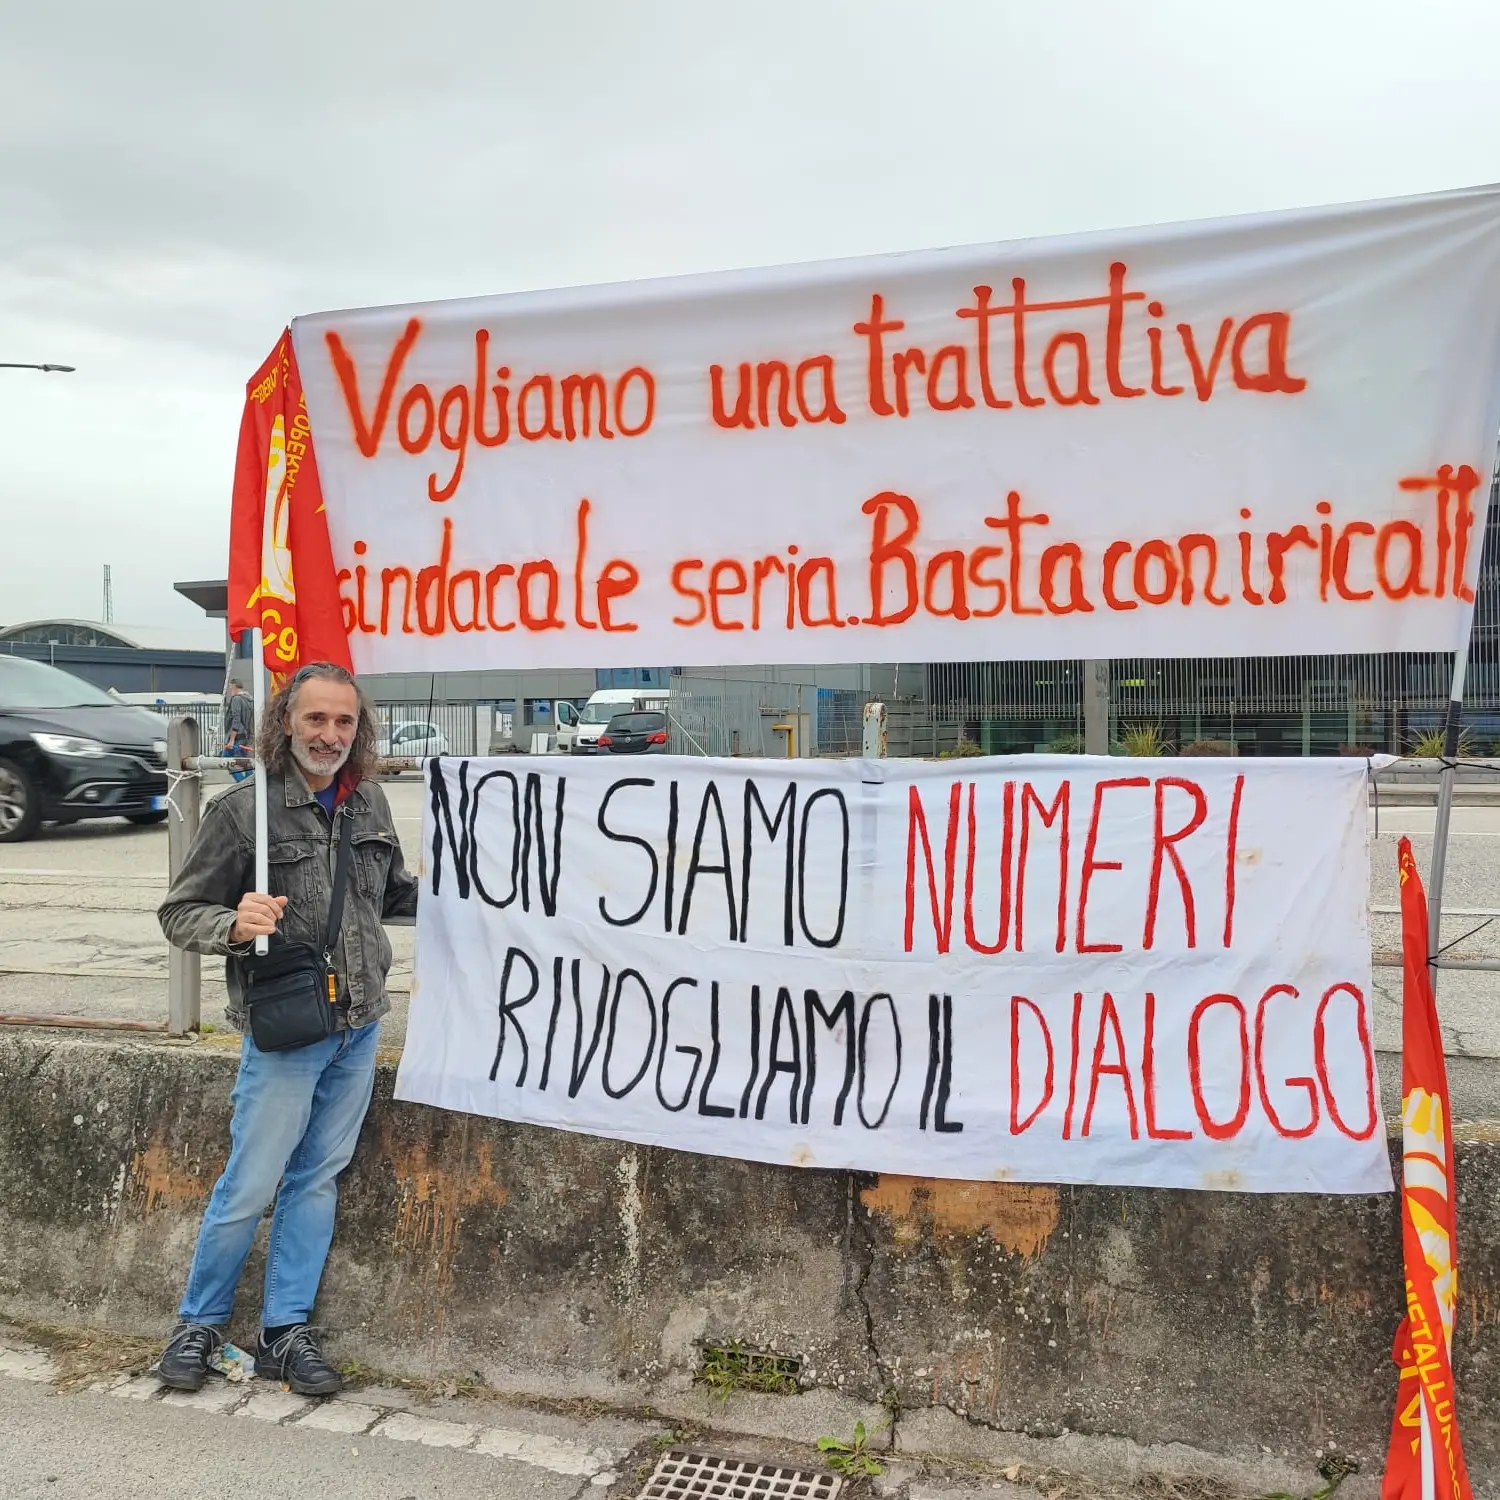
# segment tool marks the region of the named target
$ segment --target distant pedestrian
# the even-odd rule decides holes
[[[223,708],[224,757],[250,757],[254,738],[254,703],[238,678],[230,678]],[[233,769],[230,774],[236,782],[245,780],[252,773],[247,769]]]
[[[301,668],[268,706],[258,739],[266,786],[271,857],[268,892],[254,889],[254,789],[233,787],[207,805],[199,832],[157,915],[171,944],[191,951],[225,956],[230,1022],[245,1032],[234,1090],[230,1156],[204,1214],[175,1330],[159,1363],[159,1379],[176,1389],[199,1390],[224,1340],[237,1288],[261,1215],[274,1198],[255,1373],[305,1395],[331,1395],[342,1383],[308,1326],[334,1229],[338,1175],[352,1158],[373,1090],[378,1020],[390,1009],[385,986],[392,952],[382,921],[415,913],[419,886],[405,867],[386,794],[371,777],[378,761],[373,710],[349,671],[322,662]],[[252,953],[259,936],[271,938],[264,959]]]

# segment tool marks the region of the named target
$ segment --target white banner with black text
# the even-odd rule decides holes
[[[428,763],[416,964],[399,1099],[654,1145],[774,1163],[946,1177],[1271,1191],[1374,1192],[1392,1188],[1372,1045],[1365,764],[1348,760],[1173,760],[1019,757],[933,763],[698,760],[651,756],[633,760],[444,759]]]

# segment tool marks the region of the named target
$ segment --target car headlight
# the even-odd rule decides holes
[[[31,735],[35,743],[46,752],[57,755],[77,757],[100,757],[109,753],[105,745],[93,739],[59,734],[35,732]]]
[[[167,749],[167,742],[163,739],[158,739],[153,741],[151,746],[153,753],[159,756],[165,756]]]

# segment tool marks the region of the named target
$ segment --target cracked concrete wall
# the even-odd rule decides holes
[[[340,1219],[318,1315],[342,1357],[413,1376],[476,1372],[498,1388],[631,1402],[653,1399],[694,1367],[700,1340],[730,1340],[803,1358],[805,1382],[896,1406],[898,1423],[933,1407],[1003,1431],[1102,1433],[1227,1453],[1260,1447],[1297,1454],[1330,1445],[1372,1458],[1384,1451],[1396,1381],[1388,1355],[1402,1300],[1396,1199],[1266,1196],[960,1182],[769,1167],[490,1121],[392,1102],[393,1071],[383,1067],[358,1156],[344,1180]],[[204,1201],[224,1160],[234,1057],[203,1046],[0,1039],[0,1312],[151,1334],[169,1326]],[[1459,1147],[1462,1302],[1456,1349],[1465,1437],[1476,1472],[1500,1469],[1500,1139],[1477,1128]],[[250,1338],[258,1296],[258,1260],[252,1260],[235,1326]]]

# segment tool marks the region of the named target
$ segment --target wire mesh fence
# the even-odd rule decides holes
[[[1110,737],[1117,740],[1129,730],[1153,730],[1164,748],[1182,749],[1209,744],[1249,755],[1406,753],[1441,725],[1451,682],[1453,653],[1387,653],[1367,655],[1201,659],[1114,659],[1109,666]],[[926,704],[934,721],[964,726],[965,735],[989,751],[1077,748],[1083,732],[1083,662],[1066,661],[933,664],[926,669]],[[1465,721],[1471,753],[1500,754],[1500,485],[1493,488],[1478,583],[1465,696]]]
[[[422,754],[445,753],[460,755],[489,754],[493,741],[510,733],[510,716],[471,701],[440,703],[419,702],[374,704],[378,739],[384,752],[400,756],[403,741],[396,738],[403,732],[420,743]],[[197,721],[200,743],[208,754],[223,747],[223,702],[217,699],[139,704],[165,721],[187,716]]]
[[[382,750],[393,755],[412,754],[425,755],[442,753],[465,756],[489,754],[495,740],[507,733],[506,724],[497,722],[490,706],[471,702],[423,703],[380,702],[375,705],[377,728]]]
[[[1453,663],[1450,654],[1179,660],[1116,659],[1109,664],[1110,738],[1117,740],[1130,730],[1153,730],[1166,748],[1225,746],[1246,755],[1291,755],[1405,753],[1442,722]],[[935,719],[961,725],[985,750],[1073,749],[1083,733],[1082,661],[937,665],[929,667],[929,706]],[[1474,747],[1487,752],[1500,738],[1500,682],[1493,659],[1483,660],[1483,642],[1475,641],[1464,717]]]
[[[145,703],[132,705],[161,717],[164,726],[177,718],[192,717],[198,726],[199,742],[205,753],[218,750],[222,745],[223,704],[221,699],[205,698],[200,700]]]
[[[1267,658],[1184,661],[1117,659],[1110,663],[1110,738],[1117,743],[1133,733],[1154,736],[1164,753],[1206,749],[1249,756],[1408,753],[1441,725],[1449,685],[1451,655]],[[987,753],[1076,752],[1083,748],[1082,661],[1044,663],[932,664],[925,669],[925,692],[895,697],[870,691],[725,678],[674,677],[667,705],[673,754],[724,757],[849,756],[861,754],[865,707],[877,698],[886,705],[887,752],[893,756],[938,756],[966,742]],[[528,748],[530,727],[515,741],[512,714],[485,703],[377,703],[377,729],[383,753],[485,755],[497,749]],[[1471,664],[1464,722],[1468,754],[1500,755],[1500,673],[1492,657]],[[187,713],[197,720],[205,749],[222,747],[220,702],[146,706],[167,720]]]

